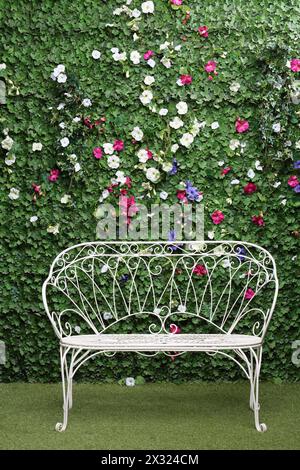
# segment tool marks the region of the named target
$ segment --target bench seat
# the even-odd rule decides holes
[[[257,336],[234,334],[97,334],[90,335],[77,335],[64,337],[61,341],[61,346],[96,350],[113,351],[174,351],[178,352],[183,351],[199,351],[227,349],[231,349],[235,348],[239,349],[260,346],[261,344],[261,338]]]

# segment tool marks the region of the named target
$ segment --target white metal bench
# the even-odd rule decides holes
[[[250,381],[250,407],[254,412],[256,429],[263,432],[267,429],[265,424],[259,422],[259,378],[262,356],[262,344],[277,300],[278,282],[274,259],[265,249],[251,243],[231,241],[133,242],[94,242],[78,244],[65,250],[57,256],[43,285],[43,301],[48,315],[60,342],[60,352],[63,394],[63,422],[56,425],[56,430],[64,431],[67,425],[68,411],[72,406],[72,380],[78,368],[89,359],[99,354],[112,355],[120,351],[131,351],[150,356],[161,352],[169,356],[179,355],[189,351],[201,351],[211,355],[220,354],[233,360],[239,365]],[[117,329],[123,321],[131,322],[132,334],[121,334]]]

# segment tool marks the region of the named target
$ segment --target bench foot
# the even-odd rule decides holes
[[[251,410],[254,412],[255,424],[257,431],[262,432],[267,432],[267,427],[265,423],[260,423],[259,418],[260,405],[259,401],[259,379],[262,357],[262,348],[260,347],[255,350],[253,349],[250,350],[251,358],[249,371],[250,385],[250,400],[249,405]]]
[[[70,365],[68,365],[67,357],[69,350],[69,348],[60,347],[61,371],[62,380],[63,400],[63,422],[58,422],[55,426],[55,431],[62,432],[66,430],[68,421],[68,412],[72,407],[72,390],[73,368],[73,352],[71,358]]]
[[[64,427],[63,423],[58,423],[55,425],[55,429],[57,432],[61,432],[65,431],[66,427],[66,424]]]

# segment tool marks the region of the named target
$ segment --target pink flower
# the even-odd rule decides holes
[[[52,169],[50,172],[50,176],[49,174],[48,178],[50,182],[55,182],[58,178],[60,174],[60,171],[57,169]]]
[[[113,145],[113,149],[118,152],[122,151],[124,148],[124,142],[121,140],[115,140],[115,141]]]
[[[181,84],[184,85],[188,85],[192,83],[192,76],[190,75],[181,75],[180,78]]]
[[[246,194],[250,194],[254,193],[257,189],[257,186],[253,183],[250,182],[246,185],[245,185],[243,189],[244,189],[244,193]]]
[[[258,226],[264,226],[265,224],[263,217],[264,216],[258,215],[260,216],[252,216],[252,218],[251,219],[254,224]]]
[[[101,159],[102,157],[102,153],[103,155],[102,149],[99,147],[97,147],[93,149],[93,154],[96,159]]]
[[[132,184],[132,182],[131,178],[127,176],[126,179],[125,184],[127,185],[128,189],[130,189]]]
[[[207,274],[207,271],[204,265],[197,264],[194,268],[192,272],[198,276],[202,276]]]
[[[208,80],[212,81],[213,80],[213,76],[211,75],[209,75],[208,78]]]
[[[175,324],[171,324],[169,328],[171,334],[177,334],[181,333],[181,328]]]
[[[239,133],[243,133],[249,130],[249,122],[247,120],[243,120],[239,118],[236,120],[235,127],[236,131]]]
[[[298,179],[297,176],[293,175],[294,176],[290,176],[290,178],[288,180],[288,185],[293,188],[294,188],[299,184],[300,184]]]
[[[92,129],[94,126],[91,122],[89,117],[85,118],[83,120],[84,125],[88,127],[90,129]]]
[[[224,215],[220,210],[216,210],[211,214],[211,218],[214,224],[217,225],[221,223],[224,219]]]
[[[204,70],[208,73],[214,72],[216,69],[217,63],[214,61],[211,60],[207,62],[204,68],[206,69]]]
[[[127,224],[129,225],[131,221],[131,217],[136,214],[139,210],[136,204],[134,196],[130,196],[130,197],[126,195],[121,193],[121,195],[119,199],[119,206],[121,210],[121,214],[127,217]],[[125,191],[127,190],[122,190],[124,194]]]
[[[250,288],[248,288],[245,293],[245,299],[249,300],[253,298],[255,296],[255,292]]]
[[[145,53],[144,54],[144,60],[148,61],[154,54],[155,53],[151,50],[149,50]]]
[[[225,175],[231,171],[233,169],[231,167],[227,167],[225,168],[221,171],[221,175]]]
[[[177,196],[178,200],[186,202],[187,201],[186,192],[185,190],[177,190]]]
[[[300,59],[292,59],[290,62],[290,69],[294,72],[299,72],[300,70]]]
[[[36,193],[40,195],[41,195],[41,186],[39,185],[34,184],[36,183],[32,183],[32,187],[35,193]]]
[[[207,36],[208,38],[208,27],[206,26],[199,26],[198,31],[201,36],[206,38]]]
[[[147,147],[146,150],[148,158],[149,159],[153,158],[153,154]]]
[[[178,6],[182,5],[183,0],[171,0],[171,3]]]

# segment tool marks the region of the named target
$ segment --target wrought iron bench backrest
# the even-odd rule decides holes
[[[95,242],[78,244],[65,250],[57,256],[51,267],[49,275],[43,286],[43,299],[47,313],[59,338],[73,334],[95,334],[107,332],[166,333],[170,331],[170,324],[177,324],[183,333],[240,333],[264,336],[275,306],[278,290],[278,283],[274,259],[265,249],[251,243],[228,241],[148,242]]]

